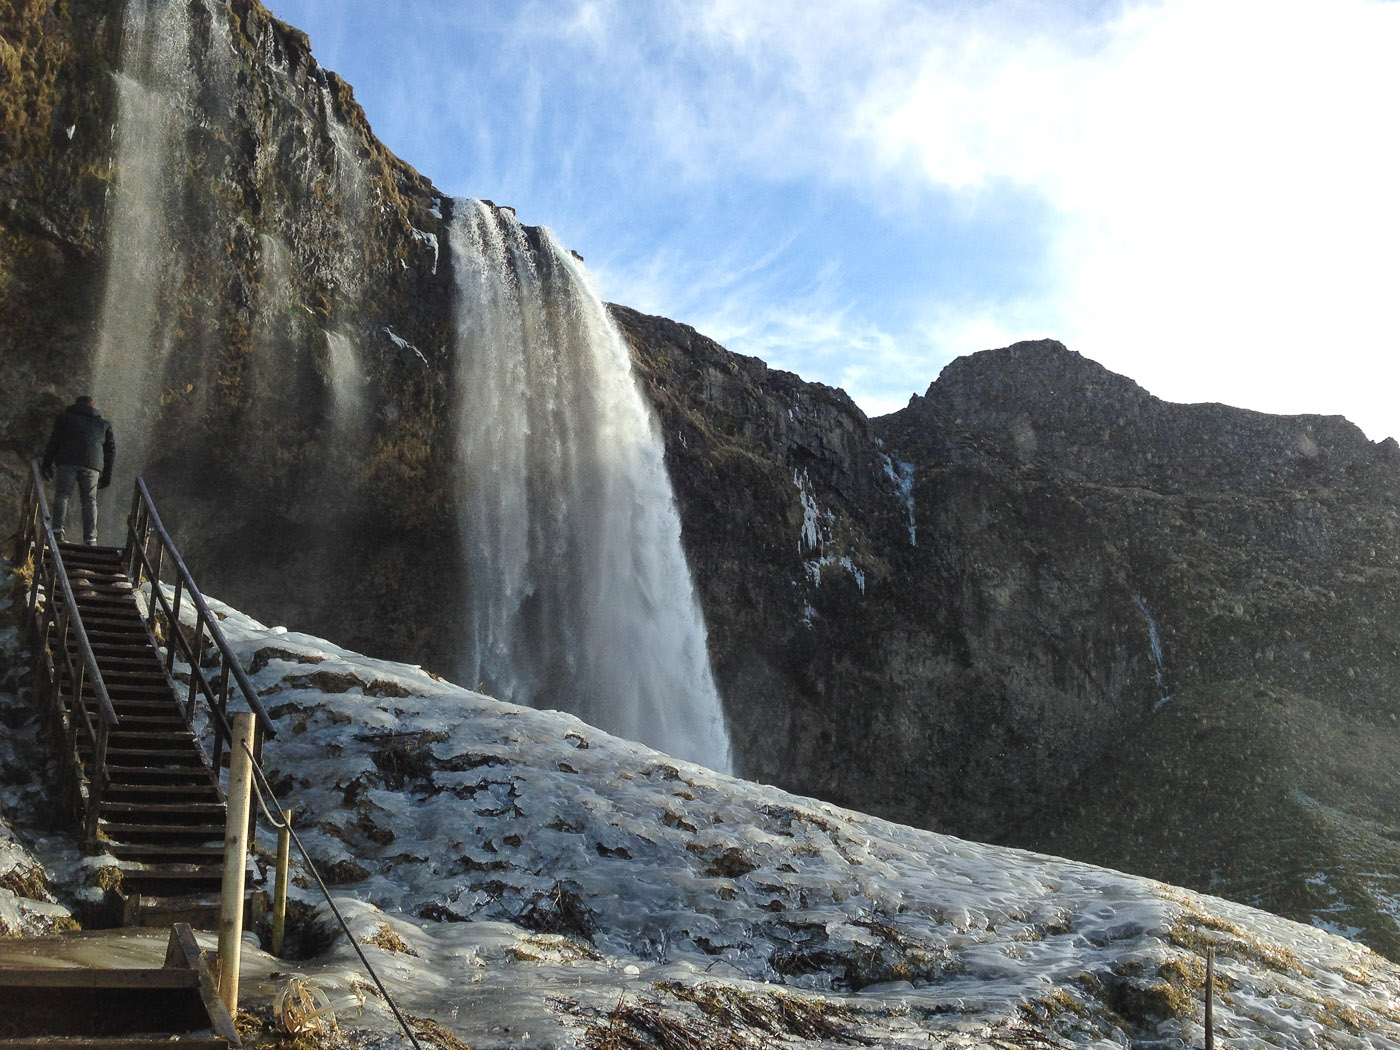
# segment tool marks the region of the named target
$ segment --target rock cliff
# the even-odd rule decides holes
[[[1205,889],[1347,931],[1398,957],[1399,783],[1390,758],[1400,742],[1400,451],[1333,417],[1270,417],[1217,405],[1171,405],[1054,342],[1024,343],[959,359],[900,413],[868,420],[845,394],[729,352],[682,323],[612,308],[657,415],[740,767],[748,776],[927,828],[1070,855]],[[51,415],[132,352],[140,378],[116,419],[124,470],[103,513],[118,520],[137,464],[206,589],[258,615],[452,674],[463,634],[456,509],[450,254],[443,243],[454,203],[376,142],[349,86],[314,61],[307,39],[252,0],[190,0],[188,25],[153,31],[169,65],[135,47],[124,5],[104,0],[14,0],[0,11],[0,522],[12,522],[28,458],[41,449]],[[157,140],[159,179],[114,144],[160,75],[185,123]],[[147,301],[114,295],[112,274],[149,268]],[[146,231],[143,252],[116,250],[119,224]]]

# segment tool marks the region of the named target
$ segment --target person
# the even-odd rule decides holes
[[[83,395],[56,417],[40,469],[45,480],[54,481],[57,468],[51,524],[57,539],[63,539],[70,497],[75,486],[79,490],[85,544],[94,545],[97,539],[97,491],[109,486],[114,465],[116,446],[111,425],[97,413],[92,396]]]

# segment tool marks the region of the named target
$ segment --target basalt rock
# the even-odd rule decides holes
[[[1171,405],[1053,341],[1020,344],[955,360],[924,395],[889,417],[868,421],[842,395],[729,353],[683,325],[616,309],[660,418],[739,753],[751,775],[928,827],[1087,859],[1220,893],[1345,931],[1393,954],[1400,950],[1392,887],[1400,780],[1386,758],[1400,740],[1400,460],[1394,440],[1374,444],[1340,417],[1277,417],[1215,405]]]
[[[842,393],[729,352],[683,324],[613,307],[657,416],[739,766],[747,775],[917,825],[1109,863],[1339,927],[1400,958],[1400,934],[1385,873],[1400,869],[1400,774],[1400,451],[1331,416],[1273,417],[1215,405],[1171,405],[1054,342],[1024,343],[959,359],[903,411],[871,421]],[[147,396],[116,424],[123,470],[141,468],[176,539],[205,589],[260,617],[453,674],[462,640],[456,441],[449,199],[375,140],[348,84],[317,64],[306,37],[251,0],[190,0],[185,127],[164,148],[179,191],[161,199],[161,287]],[[124,163],[112,144],[122,105],[123,6],[106,0],[16,0],[0,20],[0,532],[12,527],[28,458],[41,450],[52,415],[92,382],[113,259],[109,238]],[[119,520],[130,488],[119,475],[103,514]]]

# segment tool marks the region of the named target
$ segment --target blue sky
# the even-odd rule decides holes
[[[847,390],[870,415],[899,408],[956,356],[1026,338],[1053,337],[1172,401],[1217,401],[1265,411],[1345,414],[1375,439],[1400,434],[1400,134],[1400,3],[1377,0],[565,0],[270,0],[273,13],[308,32],[318,60],[350,81],[379,138],[448,193],[508,203],[584,256],[604,298],[686,322],[734,350]]]

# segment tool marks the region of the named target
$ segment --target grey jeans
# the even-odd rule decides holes
[[[58,538],[62,540],[69,502],[75,483],[79,492],[85,544],[94,545],[97,539],[97,498],[100,470],[77,466],[60,464],[57,468],[54,501],[51,519],[52,527]]]

